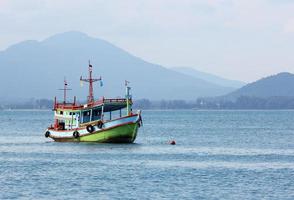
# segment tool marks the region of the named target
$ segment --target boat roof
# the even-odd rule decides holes
[[[103,99],[99,100],[89,103],[85,104],[69,103],[57,103],[57,101],[54,105],[54,109],[52,110],[62,110],[75,111],[95,109],[101,109],[102,111],[102,106],[105,113],[106,112],[118,110],[127,107],[127,99],[123,98],[114,99],[110,99],[102,98]],[[132,103],[131,99],[129,103],[132,104]]]

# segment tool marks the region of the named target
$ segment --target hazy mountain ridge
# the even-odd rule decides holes
[[[198,78],[212,83],[226,87],[236,88],[240,88],[246,84],[247,83],[235,80],[232,80],[226,79],[216,75],[204,72],[202,72],[190,67],[172,67],[171,69],[177,72],[194,77],[194,78]]]
[[[292,74],[287,72],[283,72],[278,74],[263,78],[247,85],[229,94],[224,96],[227,99],[235,99],[242,96],[257,97],[265,98],[274,97],[294,97],[294,74]]]
[[[133,88],[134,98],[165,99],[195,99],[200,96],[209,96],[222,95],[232,91],[232,88],[224,87],[170,70],[158,65],[147,62],[103,40],[92,38],[80,32],[65,32],[67,33],[58,34],[41,41],[26,41],[13,45],[4,51],[0,52],[0,66],[4,73],[0,73],[0,87],[1,93],[0,98],[5,99],[32,98],[52,98],[57,95],[62,98],[62,93],[56,89],[63,87],[63,80],[66,75],[69,85],[74,90],[69,92],[69,96],[77,95],[81,99],[85,99],[87,94],[87,85],[80,89],[79,80],[80,75],[88,76],[88,60],[90,59],[93,66],[93,73],[95,77],[102,76],[104,81],[104,87],[101,88],[95,85],[95,97],[102,96],[113,97],[124,96],[124,88],[123,84],[125,79],[129,80]]]
[[[289,73],[281,73],[276,75],[264,78],[255,82],[251,83],[236,91],[226,96],[214,97],[205,97],[192,100],[161,100],[157,101],[146,99],[137,99],[135,102],[134,107],[141,109],[294,109],[294,94],[293,96],[294,88],[292,87],[288,87],[287,85],[293,86],[294,79],[294,75]],[[29,101],[25,101],[15,104],[8,103],[0,105],[0,109],[43,109],[50,108],[52,105],[52,100],[40,99],[32,99]]]

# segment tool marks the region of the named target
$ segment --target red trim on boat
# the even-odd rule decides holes
[[[100,132],[106,131],[122,126],[132,124],[136,124],[139,122],[137,121],[135,122],[128,122],[117,125],[104,129],[102,129],[92,133],[89,133],[81,135],[79,136],[81,137],[90,135],[95,134],[102,133]],[[73,136],[61,136],[63,137],[59,136],[61,137],[57,136],[52,136],[50,135],[49,137],[54,139],[55,138],[66,138],[70,139],[68,138],[73,138]]]
[[[77,128],[66,130],[57,130],[52,127],[48,127],[48,130],[52,130],[56,132],[71,132],[77,130],[82,130],[87,128],[85,127]],[[140,114],[131,114],[130,116],[126,116],[119,118],[111,120],[105,121],[102,123],[106,123],[114,121],[123,119],[131,117],[137,116]],[[129,123],[131,122],[126,122]],[[91,124],[90,122],[89,124]],[[106,130],[105,128],[104,130]]]

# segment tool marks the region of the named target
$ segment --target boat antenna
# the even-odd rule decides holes
[[[131,87],[129,85],[130,82],[126,80],[125,79],[126,94],[127,111],[127,115],[130,115],[131,113],[131,108],[132,110],[131,106],[131,102],[130,102],[132,97],[131,97],[130,93]]]
[[[89,68],[88,66],[89,74],[89,78],[83,79],[81,75],[80,80],[81,81],[90,83],[89,84],[89,94],[87,98],[88,103],[90,103],[94,102],[93,87],[93,82],[100,81],[102,80],[101,75],[99,79],[92,78],[92,68],[93,68],[90,62],[90,59],[89,61]]]
[[[63,90],[64,92],[64,105],[66,103],[67,91],[72,89],[67,88],[68,85],[65,76],[64,78],[64,88],[63,89],[59,89],[59,90]]]

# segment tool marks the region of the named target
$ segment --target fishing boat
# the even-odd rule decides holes
[[[64,91],[64,97],[63,102],[57,102],[56,96],[54,102],[54,124],[48,127],[45,133],[45,137],[50,138],[57,142],[88,142],[111,143],[133,143],[136,138],[138,130],[142,124],[141,111],[133,112],[132,107],[132,97],[130,93],[131,88],[128,81],[125,81],[126,93],[124,98],[102,98],[94,101],[93,88],[93,83],[99,80],[102,85],[102,79],[101,77],[97,79],[92,78],[92,66],[89,61],[89,77],[85,79],[81,76],[80,79],[81,83],[85,82],[89,83],[89,94],[87,98],[87,102],[84,104],[77,103],[75,96],[74,99],[71,103],[66,100],[67,91],[70,90],[65,79],[64,84],[64,89],[60,89]]]

